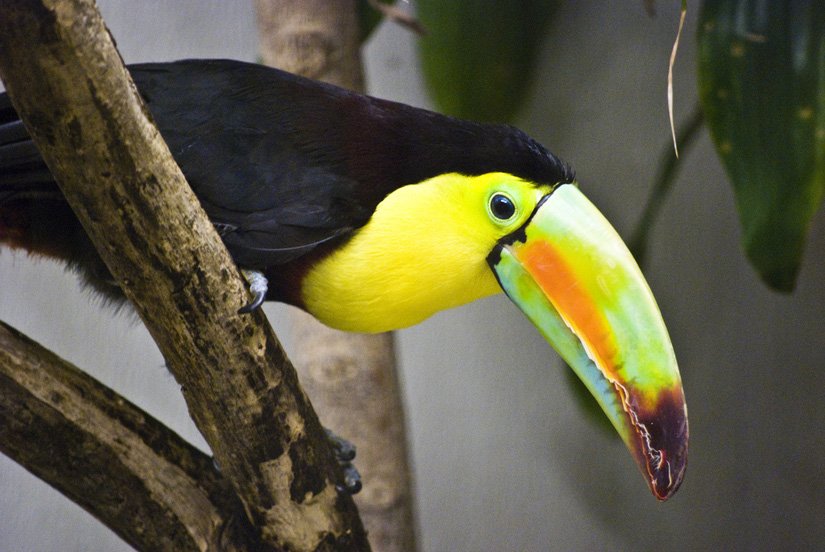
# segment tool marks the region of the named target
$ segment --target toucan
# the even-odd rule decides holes
[[[355,332],[380,332],[412,326],[439,311],[504,291],[583,380],[629,448],[657,499],[666,500],[678,489],[686,469],[688,426],[684,394],[673,348],[655,300],[635,261],[613,228],[581,192],[570,168],[536,141],[514,127],[471,122],[338,88],[265,66],[229,60],[186,60],[177,62],[131,65],[128,69],[163,138],[236,263],[248,274],[259,299],[280,301],[302,308],[330,327]],[[0,244],[63,260],[92,287],[117,302],[124,296],[60,191],[5,93],[0,98]]]

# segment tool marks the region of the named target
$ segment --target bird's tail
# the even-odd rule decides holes
[[[58,212],[67,206],[49,170],[6,94],[0,94],[0,244],[52,256],[59,256],[55,248],[47,242],[43,226],[48,224],[50,213]]]
[[[60,196],[60,192],[49,170],[6,94],[2,93],[0,97],[0,206],[14,198],[33,197],[47,197],[54,198]]]
[[[118,300],[123,294],[113,282],[109,272],[62,193],[6,94],[0,92],[0,249],[8,247],[58,259],[82,276],[84,280],[106,296]]]

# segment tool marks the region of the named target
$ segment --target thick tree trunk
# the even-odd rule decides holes
[[[359,450],[355,464],[363,477],[364,489],[355,497],[373,549],[382,552],[412,551],[416,549],[412,486],[406,447],[403,404],[399,387],[392,334],[358,335],[329,329],[305,313],[295,310],[292,316],[294,359],[301,381],[317,410],[324,425],[355,444]],[[262,58],[265,63],[308,77],[363,92],[358,22],[355,15],[355,2],[338,0],[307,0],[299,3],[289,0],[256,0]]]

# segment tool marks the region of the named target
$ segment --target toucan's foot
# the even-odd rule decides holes
[[[356,455],[356,447],[348,441],[338,436],[329,429],[325,429],[328,437],[332,444],[336,460],[343,470],[344,487],[338,487],[339,491],[354,495],[362,489],[362,484],[361,477],[359,473],[352,463]]]
[[[344,492],[351,495],[359,493],[363,486],[360,474],[353,464],[347,464],[342,467],[344,479],[344,487],[338,487],[339,492]]]
[[[268,288],[268,281],[262,273],[254,270],[250,270],[242,269],[241,271],[249,283],[250,291],[254,294],[254,298],[252,302],[242,307],[238,311],[239,314],[244,314],[252,312],[260,307],[265,299]]]
[[[326,433],[333,446],[336,458],[340,464],[347,463],[352,461],[356,456],[356,447],[352,443],[345,439],[340,437],[330,430],[325,428]]]

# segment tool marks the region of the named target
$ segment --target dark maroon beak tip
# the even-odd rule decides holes
[[[679,489],[685,474],[687,464],[689,435],[686,409],[682,392],[680,388],[670,393],[664,393],[653,411],[641,412],[638,418],[642,436],[642,446],[650,488],[659,501],[666,501]]]
[[[663,502],[669,499],[679,488],[683,480],[686,469],[686,461],[687,457],[684,453],[681,457],[672,460],[667,458],[665,451],[659,451],[662,455],[662,460],[657,470],[651,474],[651,487],[655,496],[659,501]]]

